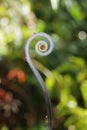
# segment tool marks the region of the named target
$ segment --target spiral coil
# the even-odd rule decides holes
[[[37,33],[31,36],[28,40],[25,46],[25,49],[26,59],[29,65],[29,66],[33,72],[36,77],[38,81],[41,86],[44,96],[46,103],[47,109],[48,123],[48,130],[52,130],[52,112],[51,101],[47,90],[43,80],[41,76],[35,67],[31,59],[30,54],[30,45],[33,40],[38,37],[42,37],[46,39],[48,42],[47,42],[44,40],[39,40],[39,41],[35,43],[35,49],[38,54],[42,56],[46,56],[50,54],[52,51],[54,47],[54,45],[53,41],[49,35],[45,33],[41,32],[39,33]]]

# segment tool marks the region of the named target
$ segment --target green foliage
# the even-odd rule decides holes
[[[2,130],[14,129],[15,130],[20,130],[24,129],[28,130],[45,130],[46,128],[45,116],[46,116],[45,108],[45,104],[42,92],[36,79],[29,68],[25,60],[24,47],[27,40],[33,33],[40,32],[45,32],[51,35],[54,41],[55,47],[53,52],[50,56],[42,58],[35,53],[34,48],[34,44],[32,42],[31,51],[32,59],[35,65],[40,72],[44,80],[50,95],[52,101],[53,115],[53,129],[56,130],[58,129],[63,130],[87,130],[87,0],[54,0],[46,0],[48,1],[42,0],[30,0],[32,1],[26,0],[1,0],[0,3],[0,87],[4,88],[7,92],[8,89],[14,96],[16,98],[20,99],[23,105],[22,104],[22,109],[19,110],[18,115],[12,115],[9,117],[2,116],[3,113],[0,112],[0,128]],[[13,79],[9,81],[7,75],[11,69],[17,71],[21,70],[25,75],[25,82],[23,83],[24,79],[20,78],[20,76]],[[13,120],[14,124],[11,123],[11,120]],[[19,83],[21,79],[22,84]],[[2,81],[7,81],[6,83]],[[11,85],[8,83],[11,82]],[[9,122],[7,121],[9,118]]]

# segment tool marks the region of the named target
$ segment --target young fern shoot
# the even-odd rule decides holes
[[[33,72],[39,83],[42,89],[46,104],[47,108],[48,125],[48,126],[47,130],[52,130],[52,110],[50,97],[47,90],[44,82],[40,74],[34,65],[31,59],[30,52],[30,46],[33,40],[40,37],[44,38],[45,40],[39,40],[39,41],[35,43],[35,49],[38,54],[42,56],[46,56],[50,54],[52,51],[54,47],[54,45],[53,41],[49,35],[45,33],[41,32],[39,33],[33,34],[28,40],[25,46],[25,50],[26,58],[27,61],[29,66]],[[49,42],[44,41],[47,40]]]

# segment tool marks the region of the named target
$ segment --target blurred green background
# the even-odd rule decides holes
[[[36,54],[33,47],[31,49],[32,60],[39,71],[44,80],[51,98],[52,103],[53,115],[53,130],[87,130],[87,0],[0,0],[0,130],[46,130],[47,128],[46,121],[47,123],[46,114],[46,106],[43,95],[42,91],[36,79],[25,60],[25,54],[24,50],[25,44],[28,39],[33,33],[42,32],[48,33],[52,38],[55,45],[54,50],[51,55],[45,57],[41,57]]]

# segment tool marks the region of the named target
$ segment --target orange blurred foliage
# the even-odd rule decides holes
[[[19,83],[22,84],[24,83],[26,78],[24,77],[26,77],[24,71],[19,69],[13,69],[9,71],[7,75],[7,78],[10,80],[14,80],[12,79],[17,78]]]

